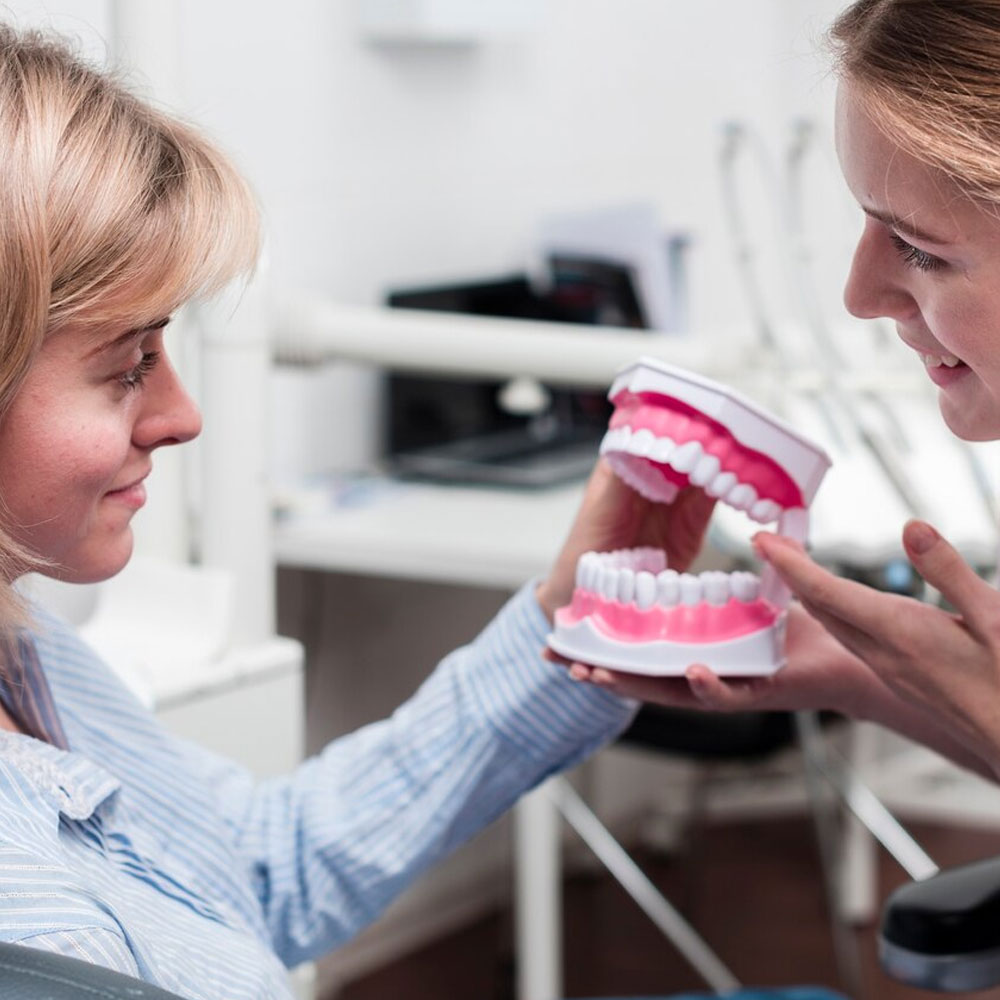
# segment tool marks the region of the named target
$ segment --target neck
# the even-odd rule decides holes
[[[12,718],[0,702],[0,729],[12,732],[24,734],[25,730]]]

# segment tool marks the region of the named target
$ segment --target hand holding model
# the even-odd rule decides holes
[[[674,707],[720,711],[831,709],[853,717],[882,723],[934,748],[959,763],[989,777],[1000,777],[1000,719],[997,715],[995,693],[1000,686],[1000,594],[975,573],[948,542],[926,523],[913,521],[904,529],[904,544],[915,569],[958,610],[954,614],[904,596],[880,592],[853,581],[840,579],[811,560],[800,544],[765,532],[755,538],[755,550],[775,568],[799,599],[788,611],[784,669],[768,677],[722,678],[702,664],[691,664],[683,678],[650,677],[572,663],[569,674],[623,696]]]
[[[588,551],[612,551],[623,548],[651,547],[665,551],[671,566],[682,569],[689,567],[702,547],[703,539],[716,502],[699,489],[691,488],[681,491],[674,502],[667,508],[650,500],[629,488],[602,459],[594,469],[585,491],[581,506],[566,540],[547,578],[537,589],[536,596],[550,621],[558,608],[568,604],[573,594],[578,561]]]

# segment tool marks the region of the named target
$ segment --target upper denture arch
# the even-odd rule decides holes
[[[768,455],[742,444],[728,428],[679,399],[651,391],[634,392],[626,389],[616,394],[613,400],[615,410],[609,423],[610,433],[626,428],[634,435],[643,430],[659,441],[674,445],[669,456],[653,447],[643,458],[671,483],[682,488],[696,478],[695,485],[707,487],[713,493],[711,479],[722,481],[727,473],[736,481],[752,487],[759,499],[768,500],[782,508],[804,507],[802,491],[790,476]],[[702,470],[687,467],[682,455],[682,447],[694,441],[701,449],[690,448],[692,455],[714,457],[718,464],[717,472],[710,461],[703,463]]]

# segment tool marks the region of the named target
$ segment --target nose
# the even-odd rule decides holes
[[[201,432],[202,422],[200,410],[185,389],[177,373],[166,356],[162,353],[154,371],[149,374],[142,388],[143,398],[142,410],[133,427],[132,439],[135,446],[148,450],[164,446],[184,443],[196,437]]]
[[[869,218],[859,239],[844,290],[843,299],[847,310],[856,317],[866,319],[884,317],[899,321],[905,321],[919,314],[919,306],[908,289],[906,265],[900,258],[897,251],[892,245],[889,234],[880,222]]]

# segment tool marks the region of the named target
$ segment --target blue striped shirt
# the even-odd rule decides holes
[[[507,809],[521,793],[549,774],[575,763],[619,732],[631,717],[632,706],[590,686],[577,684],[539,656],[548,624],[525,587],[472,644],[451,654],[391,717],[337,740],[286,778],[256,781],[245,769],[171,736],[67,626],[38,611],[37,649],[69,748],[0,730],[0,938],[81,958],[123,971],[192,998],[239,1000],[289,997],[285,968],[316,957],[344,942],[370,921],[422,871]]]

